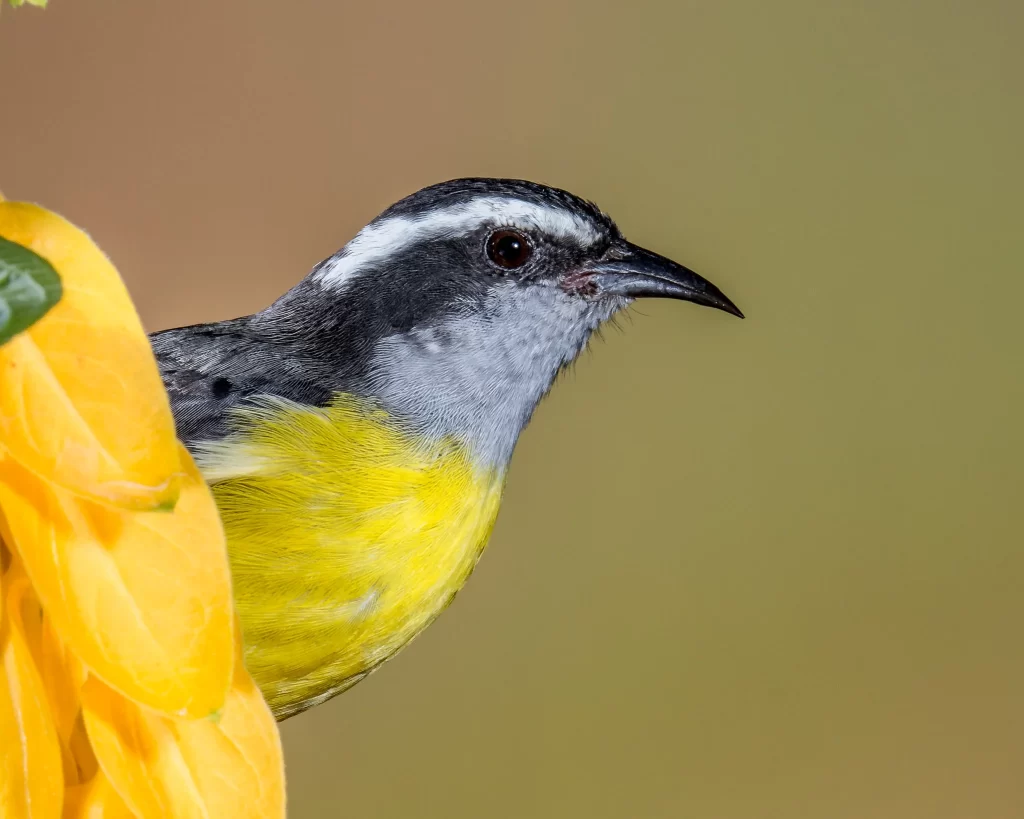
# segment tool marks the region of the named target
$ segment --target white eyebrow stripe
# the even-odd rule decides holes
[[[482,197],[467,202],[432,211],[420,216],[393,216],[371,224],[359,232],[341,251],[318,268],[312,277],[326,287],[339,288],[363,270],[418,241],[434,238],[465,235],[486,222],[498,227],[505,226],[539,230],[554,237],[573,239],[585,246],[595,243],[601,238],[599,232],[584,218],[561,209],[510,198]]]

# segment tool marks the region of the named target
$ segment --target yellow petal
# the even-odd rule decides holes
[[[244,667],[240,638],[236,645],[236,671],[233,686],[219,720],[177,720],[173,725],[182,754],[194,776],[211,816],[230,816],[240,803],[248,806],[244,816],[269,818],[285,816],[285,787],[282,752],[277,724],[261,693]]]
[[[98,769],[98,764],[86,731],[82,711],[80,710],[77,717],[71,737],[69,741],[70,765],[65,765],[65,771],[70,766],[75,774],[72,779],[66,776],[64,784],[69,785],[73,783],[86,783],[96,776]]]
[[[209,817],[245,817],[253,819],[276,819],[285,815],[283,763],[276,722],[242,664],[238,662],[235,681],[219,719],[171,719],[145,711],[94,679],[88,680],[82,691],[86,727],[101,767],[129,808],[140,816]]]
[[[26,246],[48,260],[61,276],[63,298],[38,322],[0,348],[0,444],[21,464],[46,479],[85,497],[134,509],[149,509],[172,504],[177,496],[181,467],[169,403],[146,335],[116,269],[84,232],[57,215],[29,203],[0,202],[0,236]]]
[[[41,607],[20,564],[14,562],[8,574],[8,585],[18,588],[20,599],[17,612],[20,616],[20,631],[28,648],[46,694],[49,709],[61,748],[65,784],[70,785],[79,782],[79,771],[70,743],[80,712],[79,690],[85,679],[85,670],[80,661],[68,650],[57,634],[50,619],[45,617]]]
[[[230,578],[222,529],[212,495],[183,448],[180,455],[187,468],[187,478],[174,512],[127,512],[95,504],[43,481],[11,459],[0,460],[0,501],[13,542],[38,596],[63,642],[91,671],[120,692],[146,706],[174,715],[205,716],[221,708],[232,678],[233,621]]]
[[[101,769],[132,812],[143,817],[173,816],[182,819],[203,816],[196,786],[177,748],[166,718],[144,711],[96,679],[90,678],[82,689],[83,713],[89,738]]]
[[[63,819],[135,819],[134,815],[123,802],[101,770],[92,780],[85,784],[70,788],[66,791]]]
[[[51,717],[46,693],[26,644],[20,613],[22,596],[29,588],[23,577],[17,583],[11,583],[12,572],[8,571],[4,577],[6,610],[3,625],[0,629],[0,816],[28,819],[55,819],[60,816],[64,787],[60,746]]]
[[[26,593],[22,605],[22,615],[26,641],[47,693],[50,709],[61,744],[68,745],[80,707],[78,692],[85,679],[85,668],[75,655],[69,651],[57,633],[51,620],[43,615],[42,609],[32,594]]]

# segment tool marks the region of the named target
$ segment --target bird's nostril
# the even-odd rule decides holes
[[[602,259],[604,261],[620,261],[629,257],[629,253],[628,249],[617,244],[613,244],[604,252]]]

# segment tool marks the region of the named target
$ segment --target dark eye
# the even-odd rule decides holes
[[[486,247],[488,256],[492,262],[503,268],[510,269],[521,267],[530,259],[533,249],[526,236],[516,231],[510,230],[500,230],[495,232],[488,238]]]

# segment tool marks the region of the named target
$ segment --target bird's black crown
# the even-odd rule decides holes
[[[578,215],[593,222],[614,237],[620,234],[613,220],[595,204],[564,190],[525,180],[471,177],[455,179],[428,186],[406,197],[385,210],[378,218],[382,219],[394,216],[413,216],[463,203],[467,203],[482,196],[491,196],[516,199],[542,206],[555,207]]]

